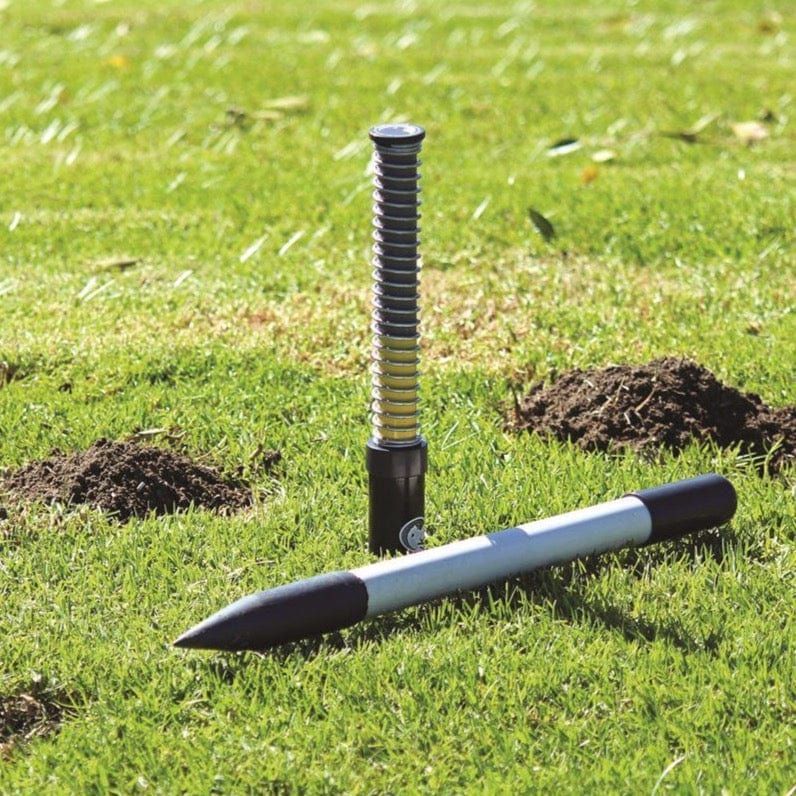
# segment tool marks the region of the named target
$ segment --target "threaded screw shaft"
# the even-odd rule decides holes
[[[374,441],[389,446],[416,445],[420,440],[418,404],[419,327],[418,278],[420,268],[419,243],[419,180],[420,152],[425,132],[421,127],[409,124],[392,124],[373,127],[369,133],[374,145],[373,267],[372,352],[372,430]]]

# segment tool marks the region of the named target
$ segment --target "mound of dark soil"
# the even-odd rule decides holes
[[[85,504],[111,514],[123,521],[153,513],[160,515],[171,513],[194,506],[227,513],[244,508],[252,502],[250,489],[241,481],[225,478],[212,468],[198,464],[184,456],[168,450],[133,442],[116,442],[100,439],[86,450],[65,454],[57,453],[46,459],[32,462],[9,474],[3,481],[3,487],[17,498],[70,505]]]
[[[710,440],[724,448],[739,446],[746,455],[765,456],[772,450],[769,467],[774,472],[796,456],[796,406],[773,408],[768,406],[755,394],[742,392],[718,381],[710,371],[692,361],[665,357],[641,366],[615,366],[587,371],[575,369],[564,374],[550,386],[537,385],[516,405],[510,423],[515,430],[526,430],[574,442],[586,450],[608,450],[622,445],[640,449],[666,448],[678,452],[691,441]]]
[[[15,696],[5,697],[0,696],[0,757],[8,754],[16,743],[31,740],[36,737],[47,735],[56,730],[61,722],[63,711],[61,705],[30,694],[20,694]]]

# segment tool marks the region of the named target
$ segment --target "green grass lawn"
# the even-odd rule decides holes
[[[183,449],[230,472],[242,466],[259,494],[254,510],[228,519],[199,511],[119,525],[91,511],[13,510],[0,527],[0,697],[36,691],[72,705],[58,732],[16,746],[0,763],[0,792],[333,792],[786,793],[796,785],[796,571],[794,469],[768,479],[735,452],[695,445],[678,457],[605,456],[505,431],[501,414],[513,391],[567,369],[685,354],[774,405],[796,402],[794,215],[794,18],[785,0],[515,2],[176,0],[0,0],[0,363],[0,467],[153,427],[179,430]],[[369,125],[398,118],[424,124],[424,428],[431,450],[428,518],[437,544],[606,500],[632,490],[715,468],[733,479],[741,499],[736,519],[719,534],[556,568],[512,584],[402,612],[326,639],[260,656],[184,653],[169,646],[179,633],[238,596],[285,581],[368,562],[363,445],[368,435]],[[759,119],[768,137],[748,147],[732,125]],[[285,459],[269,476],[253,464],[262,448],[279,448]],[[546,242],[528,221],[529,206],[549,217],[558,235]],[[583,143],[577,152],[548,158],[548,147],[568,136]],[[591,160],[600,149],[616,153],[607,163]]]

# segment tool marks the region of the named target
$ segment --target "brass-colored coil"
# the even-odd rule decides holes
[[[374,438],[382,444],[398,446],[415,444],[420,436],[418,409],[419,323],[418,285],[420,268],[419,243],[419,180],[420,142],[403,146],[375,147],[374,157],[373,236],[372,391],[371,412]]]

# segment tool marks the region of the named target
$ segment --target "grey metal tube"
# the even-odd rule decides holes
[[[485,535],[474,537],[403,557],[394,558],[351,570],[366,586],[368,597],[367,618],[439,597],[458,590],[469,589],[540,567],[570,560],[577,557],[646,542],[652,530],[651,515],[638,497],[627,497]]]

